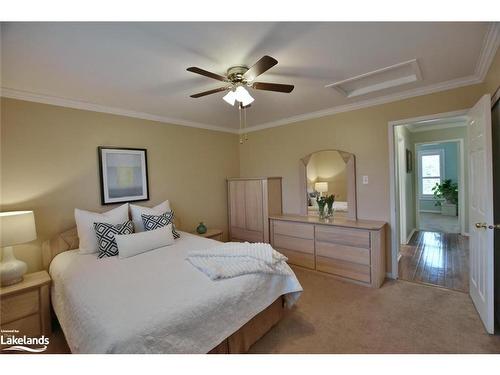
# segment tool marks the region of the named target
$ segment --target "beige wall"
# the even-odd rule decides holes
[[[258,176],[283,176],[283,210],[288,213],[298,213],[300,201],[299,176],[299,160],[310,153],[324,149],[338,149],[350,152],[356,155],[358,216],[365,219],[390,220],[389,183],[389,161],[388,122],[403,119],[470,108],[483,94],[490,92],[500,84],[500,50],[496,56],[485,83],[427,95],[358,110],[249,133],[248,140],[240,146],[240,174],[245,177]],[[387,268],[391,270],[390,246],[387,248]],[[362,175],[369,175],[369,184],[365,185],[360,183]]]
[[[223,228],[227,234],[226,177],[239,175],[238,146],[238,135],[166,124],[138,119],[2,98],[1,103],[1,210],[34,209],[39,240],[44,240],[74,225],[73,211],[75,207],[103,212],[115,206],[104,206],[100,204],[97,146],[101,145],[146,148],[148,153],[150,200],[139,204],[151,206],[166,199],[170,200],[183,230],[193,230],[199,220],[204,220],[208,226]],[[16,255],[28,263],[30,272],[41,267],[39,241],[32,244],[16,247]]]
[[[110,209],[100,205],[99,184],[96,147],[100,145],[148,148],[150,199],[145,205],[152,205],[168,198],[181,221],[181,229],[192,230],[199,220],[205,220],[209,226],[227,228],[225,177],[230,176],[282,176],[284,212],[299,212],[299,160],[310,153],[324,149],[340,149],[356,154],[358,182],[363,175],[369,175],[369,185],[357,185],[358,213],[360,218],[389,221],[389,150],[387,125],[389,121],[469,108],[486,92],[493,92],[500,83],[500,52],[498,52],[485,83],[292,124],[285,126],[250,133],[248,141],[239,146],[237,135],[172,125],[137,119],[1,98],[1,210],[31,209],[35,211],[39,240],[43,240],[74,225],[73,207],[99,211]],[[39,242],[15,249],[18,257],[28,262],[30,271],[41,268]],[[387,263],[390,270],[390,255]]]

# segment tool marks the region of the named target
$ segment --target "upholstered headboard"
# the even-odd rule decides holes
[[[77,249],[79,245],[79,240],[77,232],[76,227],[73,228],[61,233],[52,239],[43,242],[42,247],[42,264],[44,269],[48,270],[51,262],[55,256],[63,252],[68,250]]]
[[[59,234],[53,238],[42,243],[42,263],[43,269],[48,270],[50,264],[54,257],[63,252],[70,250],[77,249],[79,246],[79,240],[77,232],[76,226],[72,228]],[[174,223],[175,227],[180,228],[180,221],[178,217],[174,217]]]

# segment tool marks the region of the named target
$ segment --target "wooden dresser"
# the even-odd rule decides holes
[[[319,219],[319,217],[294,215],[279,215],[270,217],[270,243],[278,251],[287,256],[291,264],[326,273],[346,280],[373,287],[380,287],[385,279],[385,240],[386,222],[359,220],[351,220],[338,218],[326,220]]]
[[[269,215],[280,215],[282,212],[282,202],[281,177],[270,177],[266,178],[231,178],[227,180],[228,186],[229,237],[229,241],[240,242],[246,241],[251,242],[262,242],[269,243]]]

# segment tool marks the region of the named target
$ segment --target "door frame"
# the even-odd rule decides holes
[[[418,142],[414,144],[414,154],[417,158],[417,146],[436,143],[457,143],[458,149],[458,162],[459,168],[458,183],[459,187],[458,208],[458,218],[460,226],[460,234],[466,236],[470,235],[465,230],[465,193],[464,189],[465,185],[465,165],[464,142],[463,138],[457,138],[453,139],[448,139],[431,142]],[[415,192],[415,203],[416,225],[416,229],[419,230],[420,209],[418,209],[420,196],[419,195],[419,178],[418,173],[416,173],[414,183],[416,187]],[[415,164],[415,168],[420,163],[416,161]],[[444,173],[444,179],[446,179],[446,175]],[[443,166],[445,166],[445,162],[443,162]]]
[[[396,126],[403,125],[415,122],[426,121],[467,115],[469,109],[454,111],[434,114],[416,117],[397,120],[388,122],[389,156],[389,168],[390,183],[389,187],[390,193],[390,214],[391,240],[391,257],[392,273],[391,277],[396,280],[399,276],[398,263],[398,257],[401,240],[399,231],[400,225],[399,198],[399,180],[397,174],[397,165],[395,157],[398,154],[396,149],[398,145],[394,136],[394,131]]]

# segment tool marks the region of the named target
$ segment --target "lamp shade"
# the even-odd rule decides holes
[[[13,211],[11,212],[0,212],[0,232],[1,236],[0,241],[0,246],[3,247],[11,246],[28,242],[35,240],[37,237],[34,216],[33,211]]]
[[[328,182],[318,182],[316,183],[315,184],[315,190],[318,192],[323,193],[328,191]]]

